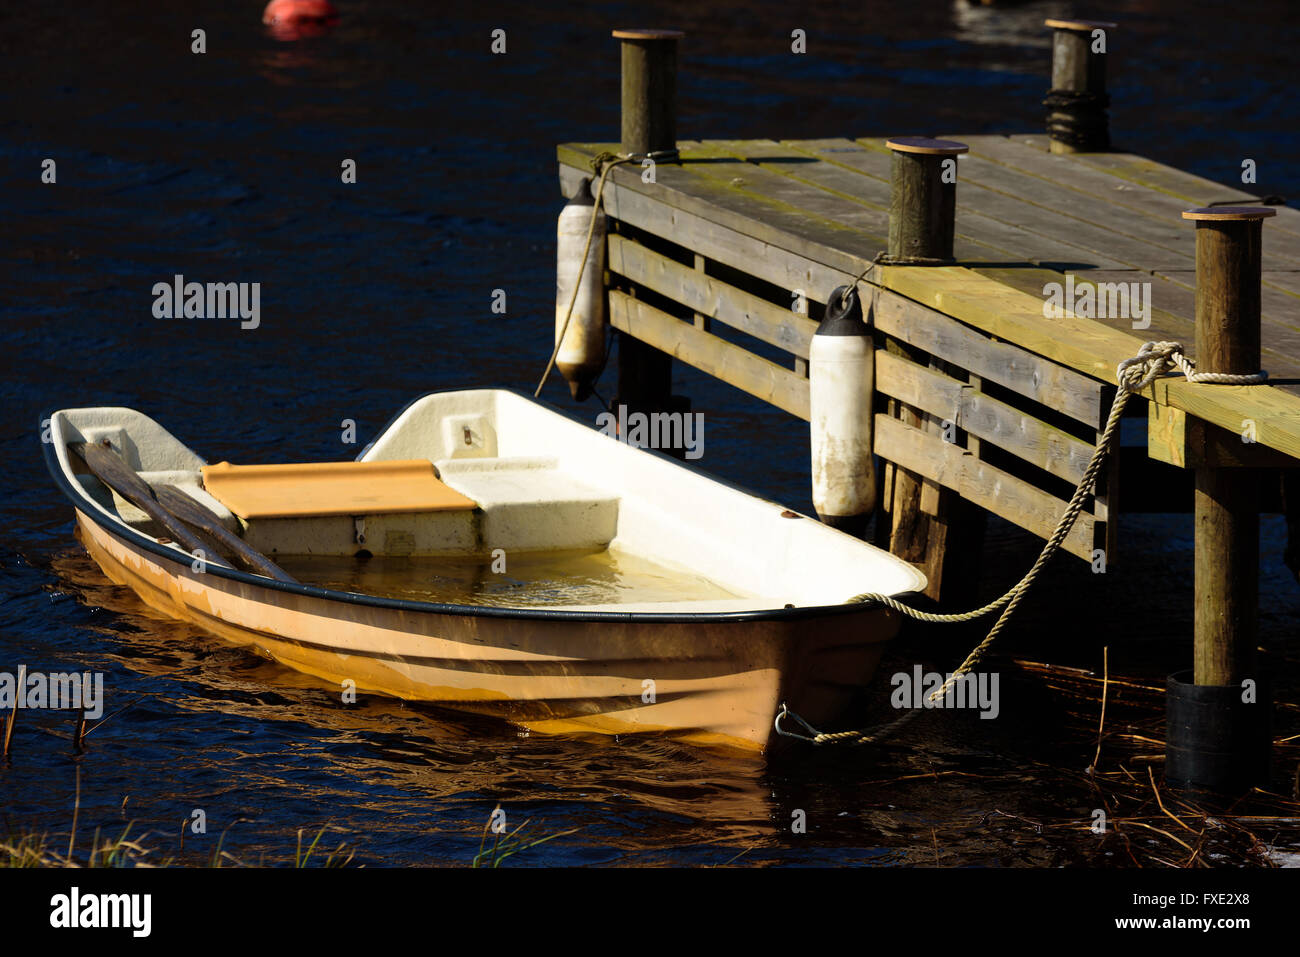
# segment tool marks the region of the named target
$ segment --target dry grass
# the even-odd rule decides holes
[[[146,866],[171,866],[172,859],[148,860],[151,851],[129,837],[133,824],[128,824],[117,838],[102,838],[99,829],[95,831],[89,848],[82,857],[77,854],[73,842],[66,851],[52,844],[52,837],[47,833],[9,833],[0,846],[0,868],[43,867],[76,868],[104,868]]]
[[[1095,806],[1105,812],[1105,830],[1098,833],[1092,820],[1063,820],[1035,822],[1039,827],[1075,831],[1095,838],[1085,863],[1196,868],[1215,866],[1280,866],[1278,862],[1300,847],[1300,802],[1296,793],[1284,794],[1258,787],[1231,801],[1174,790],[1163,785],[1157,768],[1164,763],[1164,686],[1110,674],[1028,661],[1016,661],[1017,666],[1045,683],[1066,705],[1070,722],[1081,732],[1095,726],[1097,742],[1093,765],[1077,776],[1056,770],[1063,787],[1095,797]],[[1289,734],[1274,738],[1274,767],[1294,767],[1300,760],[1300,736]],[[1297,705],[1278,702],[1278,716],[1294,723]]]

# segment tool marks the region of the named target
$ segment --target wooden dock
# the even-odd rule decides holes
[[[959,158],[954,265],[939,267],[872,264],[887,247],[891,156],[882,138],[679,142],[680,164],[658,164],[651,184],[636,165],[614,168],[605,189],[605,211],[617,224],[608,241],[611,321],[615,328],[795,415],[808,419],[807,357],[811,338],[831,290],[866,273],[874,325],[881,335],[876,390],[940,423],[950,420],[965,435],[951,443],[900,418],[877,423],[877,453],[1044,537],[1051,531],[1087,461],[1114,391],[1116,366],[1148,340],[1181,340],[1195,358],[1195,229],[1180,217],[1186,208],[1249,200],[1246,194],[1128,153],[1050,155],[1043,136],[956,136],[971,152]],[[1300,211],[1282,207],[1264,229],[1261,350],[1270,385],[1205,387],[1170,377],[1151,387],[1153,458],[1187,466],[1187,451],[1176,440],[1187,414],[1237,435],[1253,421],[1257,445],[1293,458],[1268,462],[1274,466],[1300,459]],[[1150,282],[1150,327],[1138,330],[1132,318],[1044,318],[1045,288],[1073,276],[1077,289],[1108,283]],[[1068,550],[1092,562],[1097,546],[1116,556],[1113,526],[1105,500],[1072,533]],[[591,174],[591,159],[619,144],[563,144],[558,150],[562,191],[570,197]],[[988,462],[990,445],[1061,481],[1044,482]],[[788,354],[783,360],[752,340]],[[891,351],[889,339],[909,348]]]
[[[1088,40],[1114,24],[1049,20],[1057,35],[1047,136],[943,134],[945,154],[955,160],[955,209],[900,188],[899,151],[883,138],[677,140],[672,106],[677,34],[618,32],[624,51],[624,142],[559,145],[561,191],[569,198],[590,185],[603,153],[638,158],[609,169],[601,203],[610,222],[606,250],[609,323],[620,333],[619,402],[662,409],[686,400],[669,395],[671,360],[682,361],[798,417],[810,419],[809,349],[833,289],[856,281],[875,343],[874,450],[885,465],[877,508],[877,541],[926,570],[934,597],[965,599],[948,569],[978,553],[985,513],[996,514],[1044,538],[1050,536],[1096,447],[1116,389],[1116,367],[1149,340],[1178,340],[1195,360],[1199,341],[1218,372],[1269,372],[1268,385],[1207,385],[1173,377],[1157,379],[1127,411],[1147,416],[1147,448],[1111,455],[1104,480],[1063,546],[1101,571],[1121,556],[1116,510],[1127,498],[1149,511],[1187,511],[1196,487],[1198,524],[1197,683],[1229,686],[1251,673],[1259,510],[1287,510],[1296,535],[1300,503],[1300,212],[1281,205],[1224,215],[1243,222],[1221,231],[1217,213],[1183,216],[1196,207],[1260,206],[1261,198],[1107,146],[1103,58],[1088,54]],[[908,216],[934,230],[941,255],[923,265],[898,264],[898,224]],[[1243,257],[1208,252],[1217,233],[1231,234]],[[1063,314],[1049,314],[1054,290],[1072,294]]]

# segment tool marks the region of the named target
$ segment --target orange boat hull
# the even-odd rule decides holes
[[[182,559],[162,558],[114,534],[78,509],[78,535],[90,554],[111,580],[131,588],[148,606],[169,617],[193,623],[236,645],[250,646],[290,667],[359,694],[376,693],[494,715],[531,730],[546,733],[668,733],[696,743],[763,751],[773,735],[772,722],[782,701],[788,701],[816,726],[832,723],[878,666],[884,643],[896,633],[900,620],[894,613],[876,606],[799,617],[693,621],[655,621],[632,613],[610,621],[463,613],[390,607],[340,592],[298,593],[197,571]]]

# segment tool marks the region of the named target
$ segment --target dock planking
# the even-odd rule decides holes
[[[975,213],[1008,225],[1016,225],[1032,236],[1068,242],[1090,254],[1089,264],[1112,265],[1118,262],[1132,268],[1151,268],[1155,266],[1184,267],[1192,263],[1192,257],[1135,240],[1114,229],[1029,202],[1017,195],[984,185],[964,172],[965,167],[979,163],[964,156],[958,159],[957,223],[962,223],[965,214]],[[888,188],[890,155],[883,139],[863,139],[855,142],[816,147],[816,154],[827,161],[844,165],[878,179]],[[1030,183],[1026,177],[1025,186],[1029,189]]]
[[[806,152],[785,144],[760,141],[710,141],[699,145],[698,149],[722,151],[736,158],[780,173],[819,189],[833,192],[846,200],[878,210],[887,233],[890,186],[888,165],[880,173],[885,178],[831,162],[820,162]],[[1074,244],[1040,236],[1018,225],[986,216],[974,211],[967,211],[967,216],[957,222],[955,252],[963,259],[999,260],[1040,263],[1051,262],[1065,263],[1077,261],[1083,250]],[[1125,263],[1107,258],[1104,263],[1111,268],[1125,268]],[[842,144],[848,141],[829,141]]]
[[[833,287],[865,271],[867,281],[1108,384],[1113,382],[1115,365],[1150,338],[1177,338],[1194,357],[1195,230],[1178,217],[1183,208],[1207,202],[1245,200],[1246,193],[1128,154],[1050,154],[1042,136],[954,136],[973,148],[958,164],[955,265],[940,267],[871,265],[887,243],[890,157],[882,139],[680,141],[681,164],[659,163],[653,184],[635,167],[615,167],[606,188],[607,208],[615,218],[642,219],[656,235],[686,235],[683,246],[705,242],[714,258],[821,304]],[[1263,387],[1210,389],[1164,380],[1147,389],[1149,396],[1237,433],[1244,418],[1257,422],[1259,442],[1300,458],[1300,213],[1288,210],[1264,231],[1263,356],[1273,384]],[[1077,283],[1150,282],[1151,326],[1136,330],[1128,318],[1043,317],[1044,284],[1064,281],[1069,273]],[[562,144],[558,152],[566,195],[590,172],[590,158],[618,144]],[[781,346],[802,339],[772,327],[757,337]]]

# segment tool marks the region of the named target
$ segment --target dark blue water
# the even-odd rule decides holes
[[[146,831],[155,856],[207,861],[224,830],[224,848],[247,863],[291,858],[298,830],[331,825],[364,864],[466,864],[496,803],[537,831],[582,830],[520,856],[519,863],[893,863],[1060,864],[1113,859],[1079,826],[1098,799],[1084,774],[1095,748],[1095,719],[1010,662],[1013,656],[1099,668],[1104,644],[1113,669],[1152,683],[1190,658],[1190,518],[1127,519],[1120,562],[1104,577],[1064,558],[1006,636],[1004,721],[927,718],[910,742],[884,752],[820,752],[772,762],[717,755],[660,741],[528,737],[501,723],[371,698],[345,709],[325,686],[151,613],[101,575],[72,539],[71,511],[44,474],[36,425],[42,412],[62,406],[123,404],[149,413],[210,461],[353,458],[340,424],[354,419],[363,444],[413,395],[485,384],[531,389],[551,345],[557,142],[617,138],[618,58],[610,27],[666,24],[684,29],[679,133],[683,138],[1039,131],[1049,52],[1042,18],[1070,11],[1056,2],[992,9],[960,3],[819,3],[815,12],[769,1],[548,6],[339,0],[343,20],[326,38],[283,44],[264,32],[258,3],[182,4],[90,1],[0,9],[0,401],[0,666],[105,671],[109,711],[128,704],[73,757],[67,716],[23,712],[11,766],[0,768],[0,809],[10,827],[68,833],[79,773],[81,849],[93,829]],[[1262,192],[1295,193],[1300,174],[1291,65],[1300,27],[1286,2],[1252,4],[1250,17],[1218,4],[1159,1],[1088,11],[1124,22],[1112,42],[1113,127],[1119,145],[1230,183],[1245,156],[1258,160]],[[678,365],[676,388],[707,416],[705,468],[807,511],[807,435],[798,422]],[[262,324],[153,318],[151,286],[178,273],[191,280],[262,283]],[[1280,675],[1295,672],[1298,590],[1281,565],[1281,520],[1264,519],[1262,642]],[[997,594],[1023,571],[1038,546],[1025,535],[996,526],[980,577],[984,593]],[[953,665],[969,639],[912,631],[885,665]],[[204,809],[209,833],[178,842],[182,819]],[[792,29],[808,31],[809,55],[788,53]],[[1133,719],[1159,730],[1158,697]],[[1038,833],[1004,823],[1018,818],[1058,822]],[[507,30],[507,54],[488,53],[492,29]],[[57,161],[57,185],[40,183],[42,159]],[[207,54],[189,52],[193,29],[207,30]],[[357,161],[357,185],[339,183],[344,159]],[[574,409],[557,378],[545,398]],[[506,290],[507,313],[491,313],[493,290]],[[806,812],[808,833],[790,833],[794,811]]]

